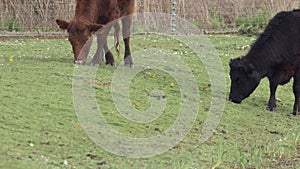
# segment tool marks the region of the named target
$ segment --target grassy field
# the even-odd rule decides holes
[[[93,142],[84,130],[89,126],[82,125],[77,118],[73,101],[72,85],[74,69],[71,47],[66,39],[56,39],[46,40],[42,39],[10,40],[0,41],[0,138],[0,169],[21,168],[129,168],[181,168],[185,169],[216,168],[300,168],[300,117],[296,117],[291,114],[294,99],[290,83],[278,89],[277,96],[280,100],[277,106],[277,112],[270,112],[266,110],[266,105],[269,95],[268,81],[264,79],[254,93],[240,105],[226,101],[226,106],[218,127],[214,130],[211,138],[204,143],[199,144],[199,135],[209,111],[211,100],[211,93],[209,77],[205,67],[194,53],[183,44],[168,37],[153,35],[137,35],[132,37],[132,51],[138,51],[151,48],[159,50],[166,49],[172,53],[180,56],[189,67],[195,78],[199,90],[200,100],[199,113],[190,131],[182,141],[170,150],[158,155],[147,158],[128,158],[108,152]],[[149,137],[157,135],[168,129],[176,120],[180,103],[180,88],[176,80],[166,72],[150,68],[140,72],[136,76],[130,83],[129,94],[129,101],[135,109],[142,113],[152,106],[147,95],[155,90],[163,91],[167,97],[165,109],[159,118],[149,123],[136,123],[128,120],[117,112],[111,93],[112,80],[116,67],[102,66],[98,68],[96,78],[91,84],[95,90],[97,105],[103,116],[112,128],[130,136],[139,137]],[[230,58],[238,57],[246,53],[255,37],[251,37],[231,35],[213,35],[208,37],[216,49],[225,69],[227,92],[230,84],[228,63]],[[139,55],[133,57],[138,60]]]

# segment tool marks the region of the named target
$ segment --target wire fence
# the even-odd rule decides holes
[[[212,30],[231,29],[236,30],[245,25],[252,25],[258,22],[263,25],[267,23],[271,16],[280,11],[287,10],[292,10],[300,7],[300,0],[136,0],[136,13],[143,13],[148,12],[172,14],[172,2],[177,1],[176,10],[177,16],[191,22],[200,28],[198,29]],[[73,17],[75,8],[75,0],[0,0],[0,34],[4,32],[24,32],[28,31],[33,32],[54,32],[58,31],[57,25],[55,23],[55,18],[70,19]],[[150,18],[151,22],[156,22],[156,21]],[[159,24],[166,24],[164,23],[156,23]]]
[[[66,19],[70,19],[74,15],[75,3],[70,0],[61,0],[57,1],[49,0],[26,0],[22,1],[18,0],[2,0],[0,3],[0,30],[5,31],[53,31],[57,29],[54,22],[56,17],[61,17]]]

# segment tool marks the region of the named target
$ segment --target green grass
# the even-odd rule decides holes
[[[151,48],[158,49],[166,49],[179,55],[189,67],[195,76],[200,94],[200,100],[199,113],[193,126],[185,138],[177,146],[162,154],[148,158],[137,159],[120,156],[107,152],[92,141],[83,130],[89,127],[80,124],[76,115],[73,103],[72,84],[74,67],[71,49],[68,41],[64,39],[50,40],[33,39],[0,41],[0,138],[0,168],[115,168],[185,168],[300,168],[300,135],[299,131],[300,117],[291,116],[293,103],[292,84],[280,86],[276,96],[282,100],[277,107],[277,112],[273,113],[266,110],[266,105],[269,94],[268,81],[264,79],[254,93],[241,104],[239,105],[226,101],[226,106],[221,120],[212,137],[204,143],[200,145],[198,138],[209,110],[211,99],[208,75],[203,65],[197,56],[183,44],[170,38],[156,35],[137,35],[132,38],[132,52]],[[166,96],[167,105],[160,117],[152,122],[143,124],[131,122],[118,113],[112,98],[110,86],[94,85],[98,107],[101,112],[111,127],[127,135],[137,137],[148,137],[157,135],[166,130],[171,126],[178,115],[178,108],[180,104],[180,89],[175,79],[167,73],[156,69],[146,69],[136,75],[130,84],[129,99],[133,106],[141,113],[150,108],[151,104],[147,95],[155,89],[163,91]],[[255,37],[220,35],[208,37],[214,45],[223,63],[226,75],[227,93],[230,85],[228,59],[246,54],[250,44],[254,41]],[[102,65],[97,71],[96,82],[111,82],[113,74],[116,68]],[[169,85],[174,82],[174,87]],[[140,56],[134,56],[135,60]],[[14,59],[9,61],[9,57]]]

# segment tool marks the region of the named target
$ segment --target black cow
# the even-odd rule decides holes
[[[293,89],[295,100],[293,111],[294,115],[299,114],[300,110],[300,31],[300,10],[294,10],[292,11],[286,11],[278,13],[269,23],[262,34],[259,37],[252,45],[246,56],[230,60],[230,70],[231,86],[229,99],[235,103],[241,103],[243,99],[249,97],[259,84],[261,79],[265,77],[268,77],[270,84],[270,97],[267,109],[271,111],[276,111],[276,103],[275,94],[278,85],[282,85],[288,83],[292,76],[294,78]]]

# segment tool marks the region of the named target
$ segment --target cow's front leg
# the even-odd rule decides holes
[[[133,64],[133,60],[131,55],[130,46],[130,29],[132,20],[132,16],[127,16],[123,18],[122,19],[122,32],[124,40],[125,47],[125,51],[124,58],[125,66],[133,67],[132,66]]]
[[[99,66],[103,60],[103,52],[104,40],[102,35],[97,35],[97,47],[96,52],[93,57],[92,60],[91,65],[94,66]]]
[[[74,63],[76,64],[80,64],[85,65],[87,61],[87,57],[90,51],[90,47],[91,49],[93,39],[91,38],[89,38],[89,39],[84,45],[80,51],[79,48],[75,48],[74,51]],[[79,53],[78,57],[76,59],[75,55],[77,55]]]
[[[293,87],[293,91],[295,98],[294,106],[293,110],[293,114],[296,115],[300,115],[300,76],[299,72],[295,74],[294,79]]]
[[[103,52],[104,54],[103,49],[106,53],[105,49],[107,48],[108,50],[107,45],[107,37],[109,33],[109,31],[111,27],[111,26],[108,25],[104,27],[100,32],[98,30],[97,35],[97,47],[96,52],[93,57],[91,65],[92,64],[94,66],[99,66],[103,60]]]
[[[271,78],[269,78],[270,88],[270,96],[267,107],[267,110],[275,112],[276,110],[276,92],[278,85],[277,80],[275,80]]]

